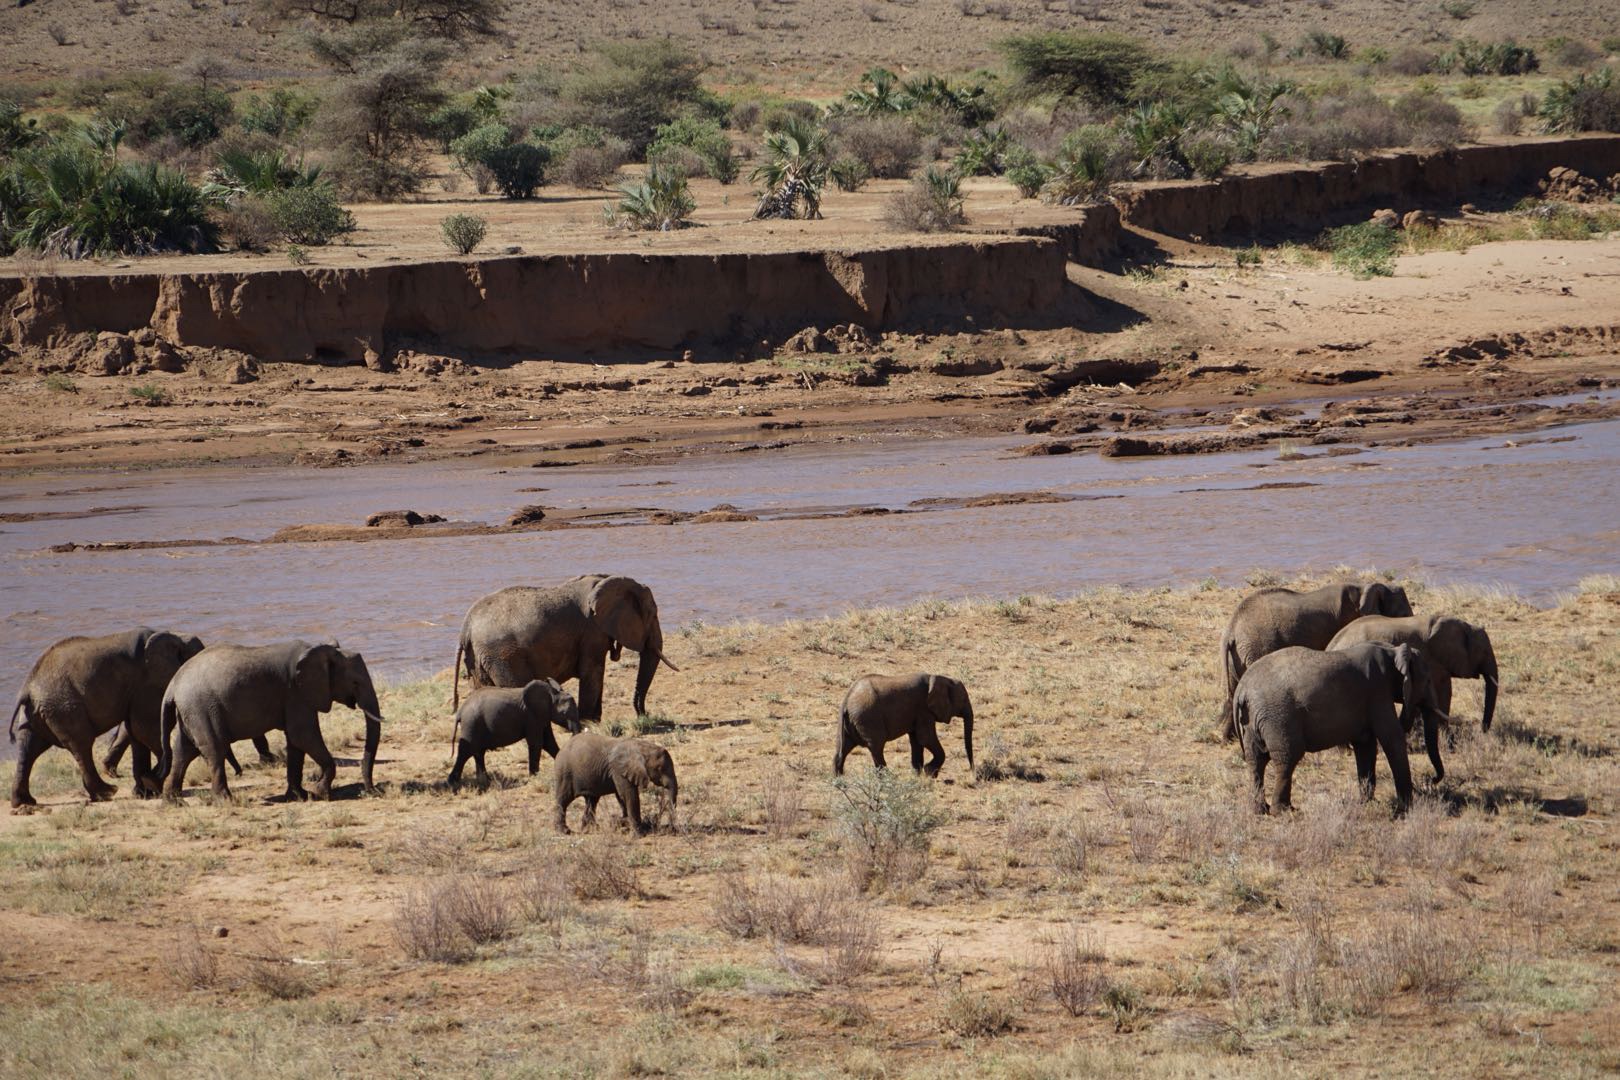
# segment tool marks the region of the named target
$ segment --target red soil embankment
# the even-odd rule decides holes
[[[1429,204],[1454,204],[1472,198],[1515,198],[1528,192],[1555,167],[1570,167],[1587,176],[1606,177],[1620,172],[1620,135],[1588,135],[1474,145],[1441,151],[1405,151],[1374,154],[1356,161],[1281,168],[1266,168],[1213,180],[1137,185],[1116,196],[1126,223],[1142,230],[1175,236],[1208,238],[1224,234],[1267,233],[1319,224],[1375,203],[1402,210]]]

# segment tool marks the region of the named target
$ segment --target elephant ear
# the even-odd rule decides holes
[[[166,673],[171,676],[191,654],[187,650],[185,641],[177,635],[164,631],[149,634],[145,642],[145,653],[144,662],[149,670],[157,674]]]
[[[1427,672],[1419,652],[1408,644],[1401,644],[1395,648],[1394,663],[1402,678],[1401,695],[1403,710],[1415,707],[1419,701],[1420,688],[1418,680],[1427,681]]]
[[[949,723],[954,713],[952,701],[952,680],[944,676],[930,675],[927,679],[927,700],[929,709],[934,715],[938,723]]]
[[[333,704],[333,667],[336,650],[327,645],[306,646],[294,662],[293,682],[301,697],[314,711],[323,713],[330,710]]]
[[[1424,651],[1431,663],[1453,675],[1458,675],[1467,670],[1471,643],[1470,632],[1474,629],[1461,619],[1446,616],[1434,619],[1425,640]]]
[[[136,663],[144,663],[148,645],[155,632],[150,627],[140,627],[126,634],[123,643],[123,652],[128,658]]]
[[[613,762],[620,775],[633,784],[639,787],[649,786],[651,782],[647,758],[650,752],[647,746],[640,744],[639,740],[622,740],[612,751]]]
[[[610,575],[598,582],[587,596],[587,615],[611,641],[614,659],[618,659],[620,646],[625,646],[640,652],[656,618],[656,606],[649,588],[627,577]]]
[[[1340,587],[1339,604],[1339,619],[1342,624],[1348,624],[1364,612],[1361,587],[1353,584],[1347,584]]]

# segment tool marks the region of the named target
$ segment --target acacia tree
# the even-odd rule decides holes
[[[335,169],[345,186],[358,195],[387,201],[419,189],[424,176],[426,143],[431,133],[432,115],[448,98],[437,79],[448,54],[444,44],[415,37],[396,27],[366,27],[351,33],[320,39],[315,52],[343,75],[322,108],[324,140],[335,150]]]

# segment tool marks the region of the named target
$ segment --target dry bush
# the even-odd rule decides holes
[[[1075,811],[1058,817],[1048,829],[1048,847],[1052,854],[1053,867],[1061,873],[1069,875],[1083,875],[1087,870],[1091,839],[1089,826],[1082,812]]]
[[[180,930],[175,945],[176,962],[173,971],[176,982],[183,989],[210,989],[219,982],[219,958],[205,936],[199,923],[193,920]]]
[[[453,963],[467,960],[473,955],[471,945],[457,924],[441,885],[427,885],[412,889],[401,900],[395,911],[393,923],[395,935],[407,955],[412,959]]]
[[[1377,1016],[1386,1013],[1396,993],[1414,992],[1431,1004],[1456,1000],[1479,959],[1475,946],[1461,932],[1443,924],[1431,911],[1395,913],[1370,931],[1346,939],[1339,945],[1339,972],[1347,1009],[1357,1016]]]
[[[568,879],[576,897],[582,900],[629,899],[640,894],[638,874],[630,861],[630,847],[624,839],[609,833],[598,833],[582,841],[571,853],[567,870]]]
[[[557,181],[565,185],[580,188],[604,188],[610,186],[626,161],[626,152],[624,144],[616,139],[602,146],[580,146],[570,150],[553,172]]]
[[[803,794],[797,778],[790,770],[784,768],[767,775],[762,788],[763,817],[768,835],[777,839],[795,835],[803,812]]]
[[[244,197],[218,210],[215,216],[224,246],[237,250],[258,252],[267,250],[279,241],[281,234],[264,199]]]
[[[556,944],[560,944],[564,925],[574,912],[574,897],[566,878],[557,866],[553,865],[532,871],[519,879],[516,888],[516,899],[526,919],[547,929]]]
[[[258,953],[248,957],[245,973],[247,984],[278,1000],[295,1000],[310,996],[316,990],[310,973],[296,964],[283,944],[270,938],[262,944]]]
[[[878,890],[920,878],[926,871],[930,834],[946,820],[932,791],[925,782],[894,769],[872,770],[848,773],[833,784],[835,816],[843,834],[843,847],[852,879],[860,890]]]
[[[833,157],[849,156],[863,164],[872,177],[895,179],[908,177],[923,154],[922,138],[908,120],[899,116],[844,117],[833,125],[836,152]]]
[[[944,1029],[963,1038],[995,1037],[1016,1030],[1019,1011],[1010,1000],[992,995],[958,988],[945,995],[940,1020]]]
[[[1167,831],[1166,822],[1157,808],[1140,799],[1131,799],[1121,804],[1119,808],[1125,819],[1126,840],[1133,860],[1142,864],[1150,863],[1156,860]]]
[[[1400,821],[1382,825],[1376,833],[1375,857],[1384,867],[1403,866],[1423,870],[1439,876],[1457,878],[1479,856],[1484,844],[1483,828],[1477,821],[1469,818],[1452,818],[1450,805],[1438,798],[1418,795]]]
[[[1556,921],[1558,914],[1556,910],[1557,879],[1550,871],[1519,879],[1507,895],[1506,910],[1514,920],[1529,928],[1533,953],[1539,955],[1543,952],[1543,938],[1547,926]]]
[[[449,918],[458,931],[474,945],[491,943],[509,937],[515,925],[513,903],[505,885],[496,878],[482,875],[448,878],[440,887],[441,900],[447,907]]]
[[[1378,66],[1381,70],[1398,75],[1417,76],[1428,74],[1434,70],[1438,57],[1434,52],[1413,46],[1407,46],[1396,49]]]
[[[1324,969],[1327,958],[1322,954],[1318,942],[1309,934],[1303,932],[1277,940],[1272,960],[1272,972],[1281,1004],[1308,1022],[1318,1023],[1328,1018],[1330,1013]]]
[[[1108,980],[1104,970],[1106,958],[1099,941],[1091,931],[1081,931],[1072,924],[1043,939],[1043,952],[1038,963],[1039,974],[1058,1004],[1073,1018],[1088,1012],[1098,1004],[1108,987]]]
[[[762,937],[789,943],[818,943],[826,941],[838,911],[858,902],[846,884],[831,879],[795,880],[768,876],[750,881],[741,875],[728,875],[721,879],[713,904],[714,921],[725,932],[739,938]]]
[[[882,928],[875,912],[867,905],[852,899],[832,906],[821,934],[823,961],[814,971],[820,982],[846,986],[876,969]]]

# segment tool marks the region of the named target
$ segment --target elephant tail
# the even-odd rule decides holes
[[[1225,695],[1221,721],[1223,739],[1229,741],[1239,736],[1234,721],[1235,693],[1241,674],[1236,642],[1229,633],[1223,636],[1222,647],[1222,660],[1225,688]]]
[[[25,689],[19,695],[10,716],[8,730],[8,740],[12,743],[16,743],[16,734],[17,718],[19,714],[23,715],[25,725],[31,723],[29,716],[33,708],[33,703],[30,693]]]
[[[171,735],[178,721],[178,711],[174,698],[167,693],[162,701],[160,718],[159,775],[166,778],[170,771],[172,764]]]
[[[465,636],[458,640],[458,644],[453,671],[453,709],[459,710],[459,684],[462,667],[464,652],[468,651]]]
[[[1239,742],[1247,757],[1247,745],[1246,730],[1250,723],[1248,704],[1245,698],[1234,694],[1231,704],[1230,722],[1233,735]]]
[[[844,763],[850,748],[849,734],[851,726],[847,706],[841,706],[833,765],[834,776],[842,775]]]

